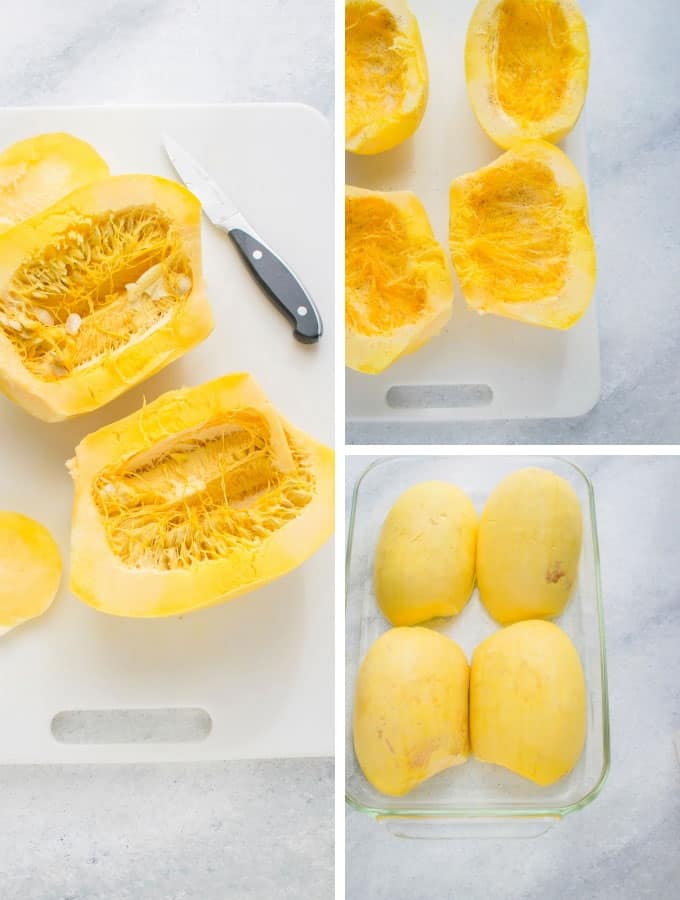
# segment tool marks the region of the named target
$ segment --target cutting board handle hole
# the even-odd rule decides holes
[[[124,743],[129,744],[152,743],[186,743],[204,741],[212,731],[212,719],[206,710],[199,708],[152,708],[148,709],[115,709],[63,710],[54,715],[51,722],[51,733],[57,742],[65,744],[105,744]]]
[[[390,387],[386,394],[387,405],[392,408],[427,408],[436,409],[481,407],[490,405],[493,400],[493,392],[490,386],[483,384],[443,384],[439,385],[397,385]]]

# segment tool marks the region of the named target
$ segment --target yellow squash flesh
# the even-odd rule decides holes
[[[528,468],[514,472],[499,484],[488,499],[481,516],[477,552],[477,582],[481,599],[490,615],[498,622],[507,624],[524,619],[553,618],[564,610],[576,582],[582,537],[582,514],[579,501],[573,489],[566,480],[547,470],[536,468]]]
[[[470,499],[456,485],[435,481],[417,484],[402,494],[391,509],[384,523],[377,546],[374,571],[374,585],[377,602],[385,617],[395,626],[412,625],[440,616],[458,615],[468,601],[474,587],[477,534],[477,513]]]
[[[464,653],[454,641],[435,631],[420,627],[391,629],[373,643],[361,665],[357,680],[353,712],[353,733],[355,753],[365,777],[379,792],[394,796],[403,796],[423,781],[448,768],[464,763],[469,755],[468,721],[468,699],[469,669]]]
[[[59,550],[49,531],[39,523],[24,515],[14,512],[0,511],[0,635],[28,620],[39,616],[47,610],[55,598],[60,583],[62,567]]]
[[[0,153],[0,234],[52,205],[64,196],[79,188],[110,175],[108,165],[88,143],[65,133],[48,133],[17,142]]]
[[[480,0],[469,23],[465,52],[466,81],[472,107],[482,128],[495,143],[507,150],[517,139],[528,138],[559,141],[573,128],[581,112],[587,91],[590,54],[586,23],[576,0]]]
[[[233,374],[197,387],[168,392],[137,412],[90,435],[79,444],[69,466],[75,485],[71,548],[71,589],[80,599],[106,613],[132,617],[158,617],[178,614],[219,603],[264,585],[300,565],[326,541],[333,529],[333,452],[280,418],[255,381],[247,374]]]
[[[587,192],[578,171],[562,151],[546,141],[520,141],[490,165],[453,180],[450,191],[450,251],[467,306],[481,313],[489,313],[548,328],[567,329],[574,325],[587,309],[594,289],[596,269],[595,249],[588,223]]]
[[[551,785],[572,770],[579,760],[585,743],[587,710],[584,674],[579,656],[569,637],[553,623],[542,621],[525,621],[500,630],[481,643],[473,653],[470,677],[470,733],[472,753],[480,760],[502,766],[542,786]]]
[[[171,362],[208,336],[212,328],[212,314],[205,295],[200,248],[200,205],[192,194],[175,182],[148,175],[130,175],[107,178],[76,191],[42,213],[0,236],[0,389],[32,415],[52,423],[97,409]]]
[[[416,350],[441,331],[451,316],[453,297],[453,282],[444,252],[434,235],[425,210],[418,198],[410,192],[376,192],[347,186],[345,207],[346,329],[346,362],[349,367],[368,374],[379,373],[404,355]]]
[[[347,0],[345,6],[346,120],[346,149],[353,153],[367,155],[383,152],[399,145],[413,134],[423,117],[428,97],[428,76],[426,58],[417,21],[405,0]]]

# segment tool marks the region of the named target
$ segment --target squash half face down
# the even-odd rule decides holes
[[[507,150],[516,139],[529,138],[559,141],[573,128],[581,112],[587,91],[590,55],[587,26],[576,0],[480,0],[469,23],[465,52],[466,81],[472,108],[482,128],[495,143]]]
[[[520,141],[490,165],[453,180],[450,191],[450,250],[466,304],[481,313],[489,313],[549,328],[568,329],[586,312],[594,289],[596,270],[595,248],[589,227],[586,189],[576,168],[564,153],[552,144],[542,141]]]
[[[428,99],[428,76],[426,58],[417,21],[405,0],[347,0],[345,7],[346,116],[345,123],[346,150],[357,154],[370,155],[386,151],[400,144],[413,134],[422,120]]]
[[[212,314],[205,295],[200,248],[200,204],[190,192],[175,182],[148,175],[130,175],[107,178],[77,190],[53,206],[0,236],[0,389],[38,419],[55,422],[96,409],[164,367],[206,337],[212,329]]]
[[[66,133],[48,133],[17,142],[0,153],[0,234],[55,203],[64,196],[79,188],[109,175],[108,165],[91,145]]]
[[[443,249],[435,238],[426,212],[419,199],[412,192],[379,192],[347,187],[345,212],[346,306],[346,364],[361,372],[373,374],[381,372],[400,357],[416,350],[442,330],[451,315],[453,296],[452,278]]]
[[[71,589],[81,600],[106,613],[131,617],[157,617],[179,614],[228,600],[271,582],[301,564],[326,541],[333,529],[333,452],[280,418],[255,381],[248,374],[233,374],[197,387],[168,392],[137,412],[84,438],[68,465],[75,484],[71,547]]]

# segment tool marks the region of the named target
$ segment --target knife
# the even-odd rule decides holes
[[[290,267],[261,239],[236,206],[209,176],[193,157],[170,137],[165,136],[163,142],[165,150],[174,168],[186,186],[199,200],[206,215],[213,225],[227,232],[255,277],[276,307],[295,325],[294,337],[304,343],[315,343],[322,335],[323,329],[321,317],[312,299]]]

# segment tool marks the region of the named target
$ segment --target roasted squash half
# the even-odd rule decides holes
[[[578,171],[565,154],[552,144],[542,141],[521,141],[491,164],[475,172],[454,179],[450,192],[450,247],[454,265],[467,305],[481,313],[490,313],[549,328],[566,329],[572,326],[587,309],[594,289],[596,269],[595,247],[589,227],[586,190]]]
[[[346,361],[348,366],[361,372],[374,374],[382,371],[400,357],[416,350],[439,332],[450,318],[453,298],[452,276],[443,250],[435,237],[425,210],[419,199],[412,192],[375,192],[347,186],[345,213],[346,307]]]
[[[426,58],[417,21],[405,0],[347,0],[345,8],[346,118],[346,150],[357,154],[368,155],[383,152],[400,144],[414,133],[423,117],[428,97],[428,76]]]
[[[270,582],[301,564],[327,540],[333,529],[333,452],[282,419],[249,374],[233,374],[197,387],[168,392],[137,412],[84,438],[68,465],[75,483],[71,549],[71,589],[80,599],[106,613],[132,617],[158,617],[182,613],[225,601]]]
[[[195,197],[177,183],[149,175],[129,175],[104,179],[76,191],[52,207],[0,236],[0,389],[35,416],[46,421],[58,421],[96,409],[176,359],[207,336],[212,328],[212,314],[205,294],[200,251],[200,205]]]
[[[573,128],[584,104],[588,82],[590,53],[587,26],[576,0],[480,0],[470,21],[465,48],[466,81],[472,108],[482,128],[496,144],[507,149],[516,139],[529,138],[558,141]]]
[[[64,133],[48,133],[17,142],[0,153],[0,234],[53,204],[76,189],[109,175],[108,165],[91,145],[71,135]]]

